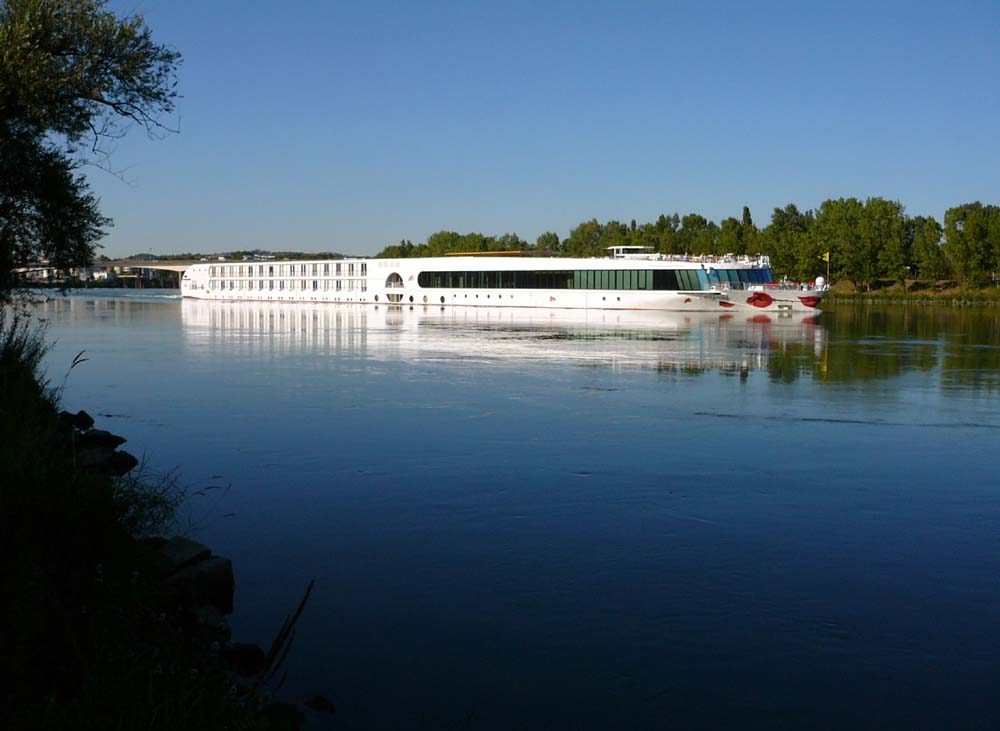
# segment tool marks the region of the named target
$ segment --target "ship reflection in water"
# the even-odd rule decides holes
[[[448,309],[430,306],[381,307],[324,304],[247,302],[214,302],[186,300],[181,304],[185,340],[218,339],[251,347],[265,347],[276,352],[325,349],[332,353],[377,359],[443,360],[458,359],[516,367],[526,362],[600,364],[615,368],[653,368],[667,372],[696,373],[710,371],[741,373],[768,368],[769,361],[793,348],[797,357],[823,358],[824,334],[817,315],[780,317],[634,311],[591,311],[490,308]]]

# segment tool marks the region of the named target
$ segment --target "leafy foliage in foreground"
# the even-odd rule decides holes
[[[176,71],[181,57],[175,50],[156,43],[140,15],[120,18],[107,9],[107,0],[0,0],[0,291],[10,285],[13,268],[45,258],[61,266],[89,263],[109,221],[99,213],[97,202],[77,168],[84,158],[107,166],[110,143],[124,135],[129,125],[139,124],[152,136],[168,131],[159,119],[174,109]]]

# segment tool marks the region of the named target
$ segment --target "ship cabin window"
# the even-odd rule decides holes
[[[311,265],[311,273],[314,277],[318,275],[318,264],[315,263]]]
[[[367,263],[363,261],[360,265],[361,271],[361,276],[366,276],[367,274]]]
[[[354,264],[349,262],[348,267],[348,276],[354,276]]]
[[[330,268],[329,263],[324,263],[323,268],[323,275],[325,276],[329,276],[330,272]]]
[[[318,281],[316,280],[312,280],[312,291],[317,291],[318,289]]]
[[[336,263],[335,266],[335,274],[339,277],[342,273],[342,267],[341,263]]]
[[[307,281],[305,280],[300,280],[300,290],[304,292],[307,288]]]
[[[418,275],[419,287],[456,289],[471,288],[480,289],[576,289],[633,291],[638,290],[702,290],[702,280],[697,269],[667,270],[636,270],[613,269],[609,270],[502,271],[422,272]]]

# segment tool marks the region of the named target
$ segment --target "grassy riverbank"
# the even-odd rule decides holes
[[[953,282],[944,282],[930,283],[911,280],[905,287],[897,283],[882,283],[868,291],[858,291],[847,282],[839,282],[833,285],[826,301],[835,304],[842,303],[928,305],[972,306],[1000,304],[1000,287],[995,286],[975,287],[963,287]]]
[[[44,379],[39,369],[45,352],[44,333],[25,316],[0,307],[0,560],[2,564],[3,630],[0,634],[0,651],[11,673],[1,692],[0,727],[11,729],[165,729],[276,728],[258,713],[259,706],[238,695],[239,686],[219,654],[220,639],[191,631],[164,590],[165,583],[154,581],[156,553],[141,537],[169,528],[181,496],[173,482],[126,475],[120,478],[105,470],[88,468],[79,444],[81,431],[59,412],[60,387]]]

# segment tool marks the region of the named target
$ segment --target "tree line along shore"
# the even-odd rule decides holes
[[[604,256],[608,247],[628,245],[649,247],[661,254],[767,254],[776,275],[804,282],[826,275],[834,282],[848,282],[855,291],[866,292],[894,283],[904,290],[918,282],[931,292],[942,289],[946,295],[996,284],[1000,270],[1000,207],[979,202],[958,205],[946,210],[943,225],[931,216],[909,216],[901,202],[878,197],[862,200],[852,197],[825,200],[815,209],[802,211],[794,204],[774,209],[769,223],[761,228],[754,223],[749,208],[744,207],[741,218],[727,217],[718,224],[697,213],[664,215],[649,223],[589,220],[578,224],[565,239],[552,231],[541,234],[533,244],[512,233],[499,236],[441,231],[430,235],[425,243],[415,244],[407,239],[384,248],[377,256],[383,258],[438,256],[459,252],[537,251],[559,256],[587,257]]]

